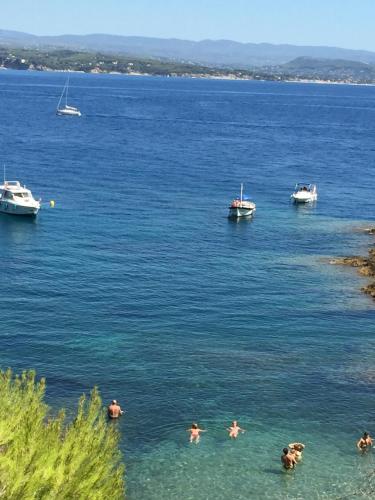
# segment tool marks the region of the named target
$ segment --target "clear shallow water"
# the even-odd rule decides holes
[[[99,384],[105,402],[116,396],[128,410],[121,423],[129,499],[336,498],[350,493],[374,466],[373,455],[358,458],[354,444],[360,433],[373,425],[374,355],[374,304],[357,290],[366,282],[349,269],[327,266],[323,257],[365,252],[372,238],[352,230],[375,219],[374,180],[375,87],[358,87],[73,75],[71,98],[84,114],[79,120],[54,117],[54,111],[65,77],[61,74],[0,72],[1,151],[10,177],[21,179],[46,200],[56,199],[56,209],[44,209],[36,221],[0,217],[0,255],[3,266],[1,313],[0,364],[20,370],[31,366],[48,379],[48,402],[73,409],[80,394]],[[258,208],[254,221],[229,222],[226,217],[228,203],[244,181]],[[295,440],[307,443],[304,462],[293,475],[281,473],[279,459],[282,447]],[[288,197],[296,181],[317,181],[320,198],[315,207],[293,207]],[[189,446],[185,429],[195,420],[208,429],[199,446]],[[237,442],[229,442],[224,428],[236,417],[247,431]]]

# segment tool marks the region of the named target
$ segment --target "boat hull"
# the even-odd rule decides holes
[[[76,116],[80,117],[81,116],[81,112],[77,110],[65,109],[60,109],[62,110],[57,110],[56,113],[59,116]]]
[[[230,207],[228,217],[231,218],[251,217],[254,213],[256,209],[254,208],[234,207]]]
[[[291,197],[295,204],[296,203],[301,203],[301,204],[313,202],[317,200],[317,195],[313,194],[304,195],[306,194],[301,195],[300,193],[295,193],[297,194],[292,194],[292,196]]]
[[[11,202],[7,201],[0,201],[0,212],[3,213],[13,215],[31,216],[35,216],[39,213],[40,206],[30,206],[15,204]]]

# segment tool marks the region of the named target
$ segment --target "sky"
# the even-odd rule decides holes
[[[105,33],[123,35],[134,35],[165,38],[179,38],[192,40],[213,39],[228,39],[243,42],[252,42],[287,43],[301,45],[326,45],[357,49],[375,50],[374,24],[375,20],[375,0],[113,0],[0,0],[0,29],[14,30],[43,35]]]

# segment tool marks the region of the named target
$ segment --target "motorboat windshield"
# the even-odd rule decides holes
[[[314,187],[314,185],[313,184],[305,183],[297,183],[295,187],[295,191],[305,191],[309,192],[313,191]]]
[[[24,199],[28,199],[30,197],[30,193],[27,191],[20,191],[22,192],[17,192],[13,193],[14,197],[16,197]]]

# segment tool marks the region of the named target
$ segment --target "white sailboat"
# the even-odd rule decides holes
[[[256,204],[250,201],[248,197],[243,193],[243,185],[241,182],[240,196],[233,200],[229,208],[229,212],[228,217],[232,218],[247,217],[252,216],[256,209]]]
[[[62,92],[57,106],[56,113],[59,116],[81,116],[81,112],[76,107],[70,106],[67,103],[68,96],[69,82],[69,77],[68,75],[67,81],[64,87]],[[64,97],[65,95],[65,104],[62,106],[61,104]]]

